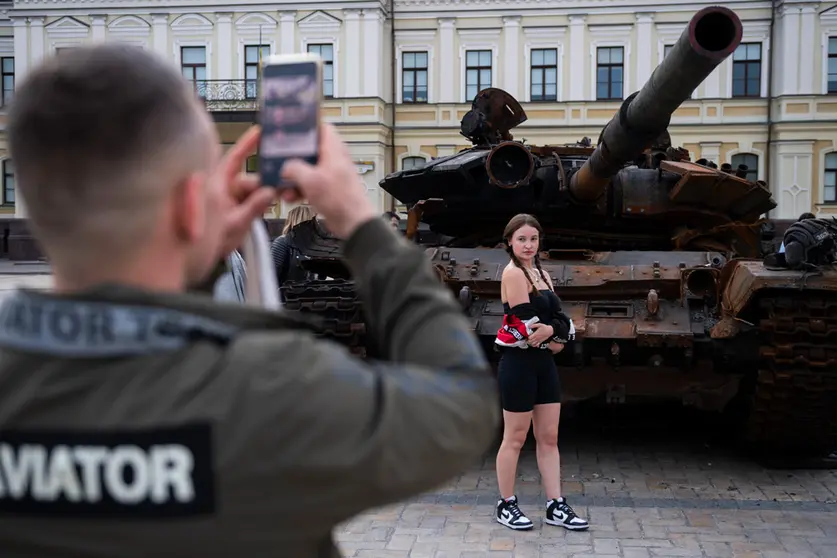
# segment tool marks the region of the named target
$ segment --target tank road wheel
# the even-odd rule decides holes
[[[344,280],[322,280],[314,281],[286,282],[281,289],[285,300],[284,305],[286,309],[312,314],[324,320],[326,329],[321,336],[338,342],[350,348],[353,353],[365,359],[368,353],[366,326],[363,317],[362,303],[358,298],[353,282]]]
[[[761,318],[759,326],[761,342],[761,361],[752,398],[751,410],[745,429],[745,435],[753,450],[822,456],[837,450],[837,293],[829,293],[808,291],[789,294],[781,293],[760,300]]]

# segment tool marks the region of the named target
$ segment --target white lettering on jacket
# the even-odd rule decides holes
[[[157,504],[165,504],[174,500],[180,503],[190,503],[195,497],[193,477],[194,457],[190,448],[177,444],[152,446],[146,449],[134,445],[104,446],[81,446],[25,444],[18,447],[0,441],[0,499],[30,499],[41,502],[51,502],[63,497],[70,502],[84,502],[95,504],[106,498],[123,505],[132,505],[147,501]]]

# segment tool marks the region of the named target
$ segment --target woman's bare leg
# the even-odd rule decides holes
[[[560,403],[535,405],[532,418],[534,433],[536,440],[536,454],[538,466],[547,500],[557,499],[561,497],[560,457],[557,440],[561,408]]]
[[[503,499],[507,499],[513,496],[516,474],[520,451],[526,439],[533,416],[533,412],[510,412],[503,410],[504,426],[503,439],[496,458],[496,469],[500,494]]]

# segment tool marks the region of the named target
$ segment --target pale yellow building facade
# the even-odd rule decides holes
[[[324,118],[339,125],[373,201],[383,212],[394,202],[377,185],[386,173],[469,147],[458,125],[476,91],[489,86],[503,88],[520,100],[530,119],[513,133],[530,144],[572,143],[586,136],[595,140],[624,97],[641,87],[684,29],[691,16],[704,5],[674,0],[663,5],[646,0],[478,0],[395,0],[391,3],[351,1],[322,4],[284,2],[267,5],[246,0],[200,5],[184,0],[161,3],[139,0],[20,0],[0,5],[0,66],[4,106],[12,96],[14,85],[42,58],[89,41],[121,40],[158,52],[176,64],[204,98],[225,143],[232,143],[255,118],[259,53],[319,52],[326,62]],[[834,2],[781,2],[735,1],[724,3],[742,18],[744,33],[740,50],[717,68],[674,116],[669,130],[674,142],[690,150],[693,158],[748,165],[756,178],[768,181],[779,206],[770,216],[791,219],[806,211],[837,216],[837,9]],[[25,208],[14,202],[14,174],[0,128],[0,161],[3,171],[1,212],[25,216]]]

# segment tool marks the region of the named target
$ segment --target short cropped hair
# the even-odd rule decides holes
[[[27,75],[17,89],[8,118],[8,137],[18,185],[35,233],[50,257],[71,247],[76,256],[96,243],[103,249],[114,249],[140,242],[157,217],[155,209],[177,183],[210,162],[206,131],[193,90],[171,62],[138,47],[117,43],[103,43],[75,48],[59,57],[50,57]]]

